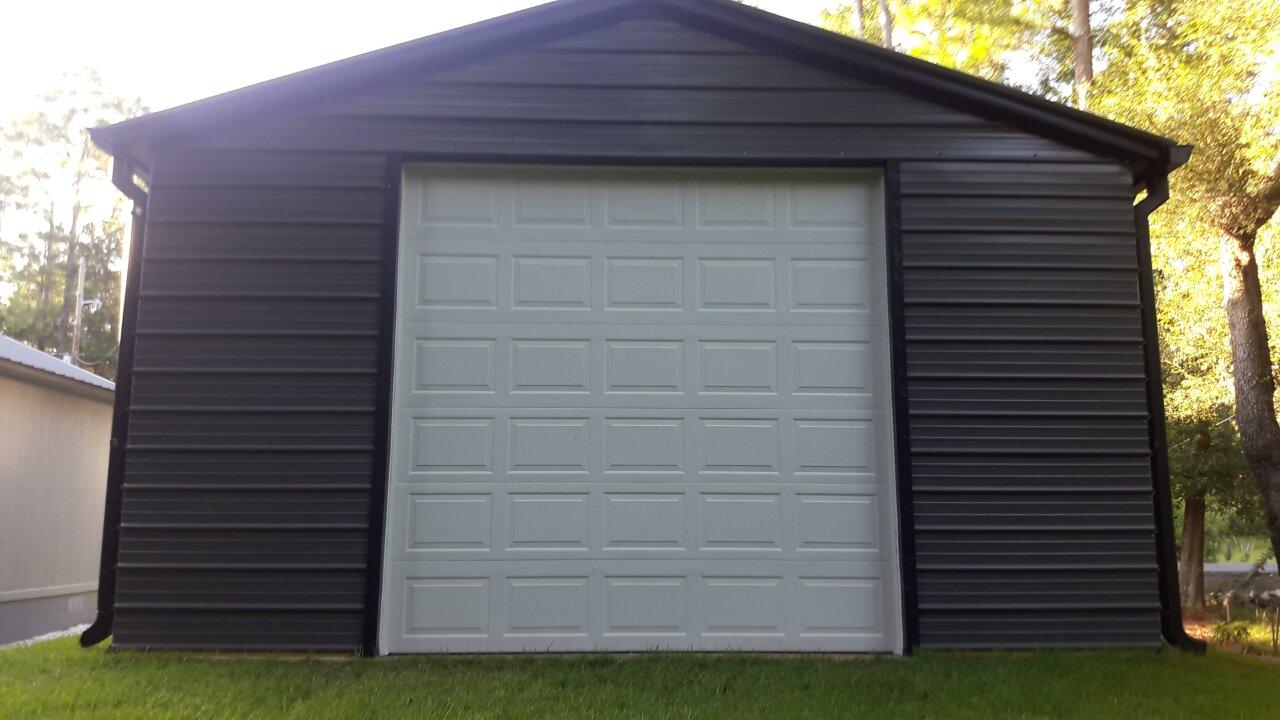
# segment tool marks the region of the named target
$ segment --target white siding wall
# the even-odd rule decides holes
[[[112,397],[104,391],[76,394],[30,380],[0,375],[0,608],[11,602],[88,592],[96,589],[112,414]]]

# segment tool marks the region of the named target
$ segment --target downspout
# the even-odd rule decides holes
[[[1207,644],[1187,635],[1183,623],[1178,576],[1177,555],[1173,529],[1173,514],[1162,382],[1162,374],[1157,326],[1149,225],[1149,215],[1169,199],[1168,173],[1185,163],[1190,156],[1190,148],[1183,146],[1171,149],[1164,166],[1153,170],[1145,180],[1147,195],[1134,207],[1137,244],[1148,418],[1152,471],[1157,560],[1157,578],[1161,610],[1161,636],[1170,646],[1197,653],[1204,653]]]
[[[96,619],[81,635],[79,641],[84,648],[100,643],[113,633],[114,609],[124,473],[125,449],[127,441],[137,314],[142,253],[148,196],[146,191],[134,182],[134,166],[122,153],[113,161],[112,182],[133,203],[130,247],[124,292],[124,302],[119,350],[103,524]]]

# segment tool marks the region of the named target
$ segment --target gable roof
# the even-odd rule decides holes
[[[146,164],[146,143],[151,139],[199,132],[256,116],[285,110],[303,102],[354,91],[410,69],[441,69],[510,50],[515,46],[553,39],[614,22],[639,9],[656,8],[693,27],[760,47],[836,73],[859,77],[1001,122],[1105,156],[1132,161],[1144,172],[1167,172],[1187,162],[1190,146],[1017,90],[728,0],[558,0],[547,4],[338,61],[92,131],[95,142],[116,157]]]

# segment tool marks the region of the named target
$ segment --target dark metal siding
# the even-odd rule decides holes
[[[933,647],[1157,644],[1160,636],[1149,441],[1131,178],[1124,168],[1105,164],[1050,164],[903,163],[901,172],[905,307],[911,455],[921,644]]]
[[[387,203],[386,156],[498,160],[827,164],[900,160],[912,462],[915,482],[921,642],[927,646],[1156,642],[1159,636],[1131,193],[1125,171],[1077,149],[872,84],[831,74],[660,18],[639,17],[471,64],[395,79],[364,94],[157,147],[145,251],[124,496],[115,634],[119,646],[359,649],[366,557],[373,476],[379,311],[392,292],[379,282]]]
[[[116,644],[127,647],[286,648],[355,650],[361,642],[373,440],[384,192],[383,157],[313,154],[274,157],[263,154],[160,156],[154,169],[141,287],[123,506],[115,627]]]

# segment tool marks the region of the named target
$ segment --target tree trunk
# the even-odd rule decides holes
[[[855,0],[854,12],[858,37],[865,38],[865,9],[864,0]]]
[[[47,212],[48,228],[47,233],[44,238],[44,262],[46,266],[51,265],[54,254],[53,249],[55,241],[56,226],[54,219],[54,207],[51,205]],[[37,289],[37,308],[46,308],[51,293],[46,272],[41,271],[37,275],[38,282]]]
[[[1200,611],[1205,609],[1204,592],[1204,545],[1206,494],[1202,488],[1187,496],[1185,501],[1179,564],[1179,580],[1182,605],[1185,610]]]
[[[1078,108],[1083,108],[1087,106],[1088,87],[1093,78],[1092,43],[1089,10],[1089,0],[1070,0],[1071,22],[1071,32],[1073,51],[1074,86]]]
[[[78,223],[81,208],[78,201],[73,204],[71,219],[71,225],[67,240],[66,262],[64,268],[64,289],[58,324],[59,347],[64,353],[68,351],[71,341],[77,283],[79,258],[77,237],[79,232]]]
[[[893,16],[887,0],[879,0],[880,15],[882,30],[882,40],[881,44],[886,48],[891,50],[894,48],[893,35]]]
[[[59,348],[64,352],[68,352],[74,330],[73,326],[74,311],[78,273],[78,246],[73,237],[68,239],[68,246],[65,265],[63,269],[64,283],[64,289],[59,318],[58,332],[59,338]]]
[[[1243,452],[1263,501],[1267,526],[1273,550],[1280,556],[1280,428],[1275,415],[1274,395],[1275,389],[1254,244],[1256,233],[1224,234],[1222,266],[1224,286],[1224,305],[1228,319],[1230,342],[1234,366],[1235,415]]]

